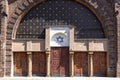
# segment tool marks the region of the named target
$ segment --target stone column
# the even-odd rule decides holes
[[[74,75],[74,51],[70,51],[69,60],[69,66],[70,76],[73,77]]]
[[[32,52],[27,52],[28,58],[28,76],[31,77],[32,75]]]
[[[93,75],[93,53],[94,52],[90,51],[88,56],[89,58],[89,62],[88,60],[89,64],[89,76],[92,77]]]
[[[46,76],[49,77],[50,75],[50,51],[46,51]]]

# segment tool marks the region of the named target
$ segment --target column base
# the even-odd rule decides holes
[[[46,77],[50,77],[50,75],[46,75]]]

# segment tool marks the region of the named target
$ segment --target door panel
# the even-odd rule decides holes
[[[51,50],[51,76],[68,76],[69,72],[69,48],[67,47],[52,47]]]
[[[60,76],[69,76],[69,48],[61,48],[61,53],[60,66]]]
[[[76,52],[74,56],[74,70],[75,76],[88,76],[88,53],[84,52]]]
[[[51,48],[51,76],[60,76],[59,72],[60,74],[60,54],[61,56],[60,50],[62,49],[58,48]]]
[[[102,52],[95,52],[93,55],[93,70],[94,76],[106,76],[107,68],[107,62],[106,57],[106,53]]]
[[[26,52],[15,52],[14,55],[14,75],[17,76],[27,76],[27,75],[28,69],[27,71],[28,67],[27,64],[28,66],[27,61],[27,56]]]
[[[32,55],[32,72],[33,76],[45,76],[46,74],[46,65],[45,62],[46,64],[46,60],[45,53],[43,52],[34,52]]]

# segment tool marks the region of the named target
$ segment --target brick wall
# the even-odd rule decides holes
[[[120,1],[118,0],[114,0],[116,1],[115,4],[115,10],[117,21],[116,20],[117,26],[117,37],[118,41],[117,42],[118,46],[118,50],[116,51],[118,51],[118,55],[117,68],[117,76],[120,77],[120,13],[119,15],[120,11],[120,3],[119,5]]]
[[[0,3],[0,30],[1,28],[0,33],[0,76],[4,76],[5,68],[6,61],[5,60],[6,47],[5,42],[6,44],[6,32],[7,28],[6,30],[7,26],[8,12],[7,6],[8,8],[7,1],[5,0],[1,0]]]

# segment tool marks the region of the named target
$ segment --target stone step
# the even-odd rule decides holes
[[[0,80],[120,80],[120,78],[116,78],[106,77],[3,77],[5,78],[0,78]]]

